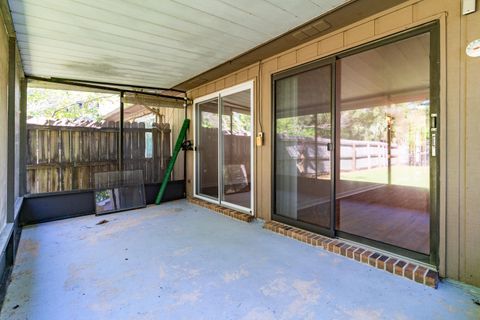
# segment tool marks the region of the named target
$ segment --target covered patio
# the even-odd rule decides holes
[[[48,319],[328,319],[478,319],[478,307],[473,302],[471,292],[449,281],[440,284],[437,291],[329,252],[273,233],[262,228],[262,222],[246,223],[234,220],[183,200],[179,200],[156,206],[102,217],[88,216],[24,227],[15,266],[0,318],[7,319]]]
[[[0,0],[0,320],[13,319],[392,319],[480,319],[480,203],[479,190],[480,126],[480,19],[479,0],[161,0]]]

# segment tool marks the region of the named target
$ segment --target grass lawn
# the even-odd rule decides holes
[[[413,186],[411,187],[429,188],[429,167],[401,166],[392,166],[391,173],[392,171],[392,184],[394,185]],[[341,180],[348,180],[388,184],[388,171],[386,167],[380,167],[382,168],[377,168],[353,171],[351,172],[341,172]]]

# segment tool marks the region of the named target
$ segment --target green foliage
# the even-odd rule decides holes
[[[415,144],[416,140],[428,141],[428,102],[423,103],[414,102],[387,106],[381,106],[341,111],[341,124],[340,133],[342,139],[370,141],[387,141],[387,116],[393,118],[392,131],[392,143],[404,143]],[[277,129],[277,133],[286,135],[292,137],[314,138],[315,134],[315,124],[317,128],[317,136],[325,138],[330,137],[330,115],[327,113],[321,113],[285,118],[278,118],[276,122]],[[315,116],[317,117],[316,123]]]
[[[248,135],[251,131],[251,118],[250,114],[245,114],[231,111],[231,115],[223,115],[222,127],[224,131],[228,129],[229,133],[231,128],[231,134],[236,135]]]
[[[118,95],[101,93],[73,91],[45,89],[39,88],[29,88],[27,98],[28,107],[27,108],[27,118],[45,118],[50,120],[63,119],[71,120],[82,119],[94,121],[98,121],[102,120],[101,104],[114,104],[118,105]]]
[[[98,203],[108,199],[111,198],[111,195],[109,190],[103,190],[99,191],[96,191],[95,194],[95,199],[96,203]]]
[[[341,114],[341,137],[344,139],[358,140],[373,141],[386,141],[386,136],[387,120],[386,122],[387,111],[385,107],[373,107],[371,108],[367,108],[344,111]]]
[[[329,113],[318,113],[320,114],[285,118],[278,119],[276,124],[277,128],[277,133],[284,134],[288,136],[311,138],[313,139],[315,136],[315,125],[317,128],[317,136],[325,138],[330,137],[331,124],[330,115]],[[315,121],[315,116],[317,117],[316,122]]]

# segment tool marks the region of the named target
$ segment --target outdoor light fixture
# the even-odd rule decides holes
[[[466,48],[466,54],[470,57],[480,57],[480,39],[476,39],[468,44]]]

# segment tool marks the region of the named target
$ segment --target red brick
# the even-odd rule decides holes
[[[377,260],[377,268],[384,270],[385,268],[386,262],[388,258],[387,256],[383,255],[381,255]]]
[[[394,273],[395,265],[398,261],[397,259],[393,258],[389,258],[386,262],[386,270],[389,272]]]
[[[366,263],[368,263],[369,260],[369,256],[373,254],[372,253],[371,251],[365,251],[362,253],[362,257],[361,262]]]
[[[333,252],[334,250],[334,244],[337,242],[334,240],[328,243],[328,251]]]
[[[361,258],[362,254],[365,250],[361,248],[358,249],[358,250],[354,252],[354,259],[361,262]]]
[[[324,244],[327,239],[324,237],[320,237],[322,238],[318,239],[317,244],[317,246],[322,247],[320,248],[324,248]]]
[[[427,268],[423,267],[424,266],[419,266],[415,271],[414,275],[414,279],[415,281],[423,284],[425,281],[425,275],[427,271]]]
[[[431,287],[436,288],[437,288],[439,279],[438,278],[438,273],[432,270],[429,270],[426,275],[425,278],[425,284]]]
[[[334,246],[334,253],[340,254],[340,249],[343,244],[344,246],[344,243],[342,242],[337,242]]]
[[[312,245],[318,246],[321,245],[321,239],[323,238],[318,235],[316,235],[312,237]]]
[[[329,244],[334,240],[328,239],[324,241],[323,240],[322,245],[325,250],[329,250]]]
[[[313,240],[311,236],[310,236],[308,237],[307,238],[307,243],[311,245],[313,245],[313,241],[312,243]]]
[[[403,276],[403,271],[404,267],[408,264],[404,261],[400,260],[400,262],[399,260],[395,266],[394,271],[395,269],[395,274],[398,275]]]
[[[346,251],[348,259],[349,258],[353,258],[354,254],[354,251],[358,249],[357,247],[353,246],[349,247]]]
[[[286,234],[290,233],[297,239],[312,245],[321,246],[328,250],[371,265],[378,268],[404,277],[430,286],[436,288],[438,284],[438,273],[425,267],[410,263],[387,256],[377,252],[371,251],[344,243],[339,240],[335,240],[321,236],[311,232],[271,222],[266,222],[263,227],[281,230]]]
[[[369,257],[369,261],[368,262],[371,266],[376,267],[377,260],[380,256],[380,254],[379,253],[375,253],[373,254]]]
[[[414,272],[417,267],[417,265],[410,263],[404,268],[404,277],[409,278],[407,279],[413,280],[414,278]]]

